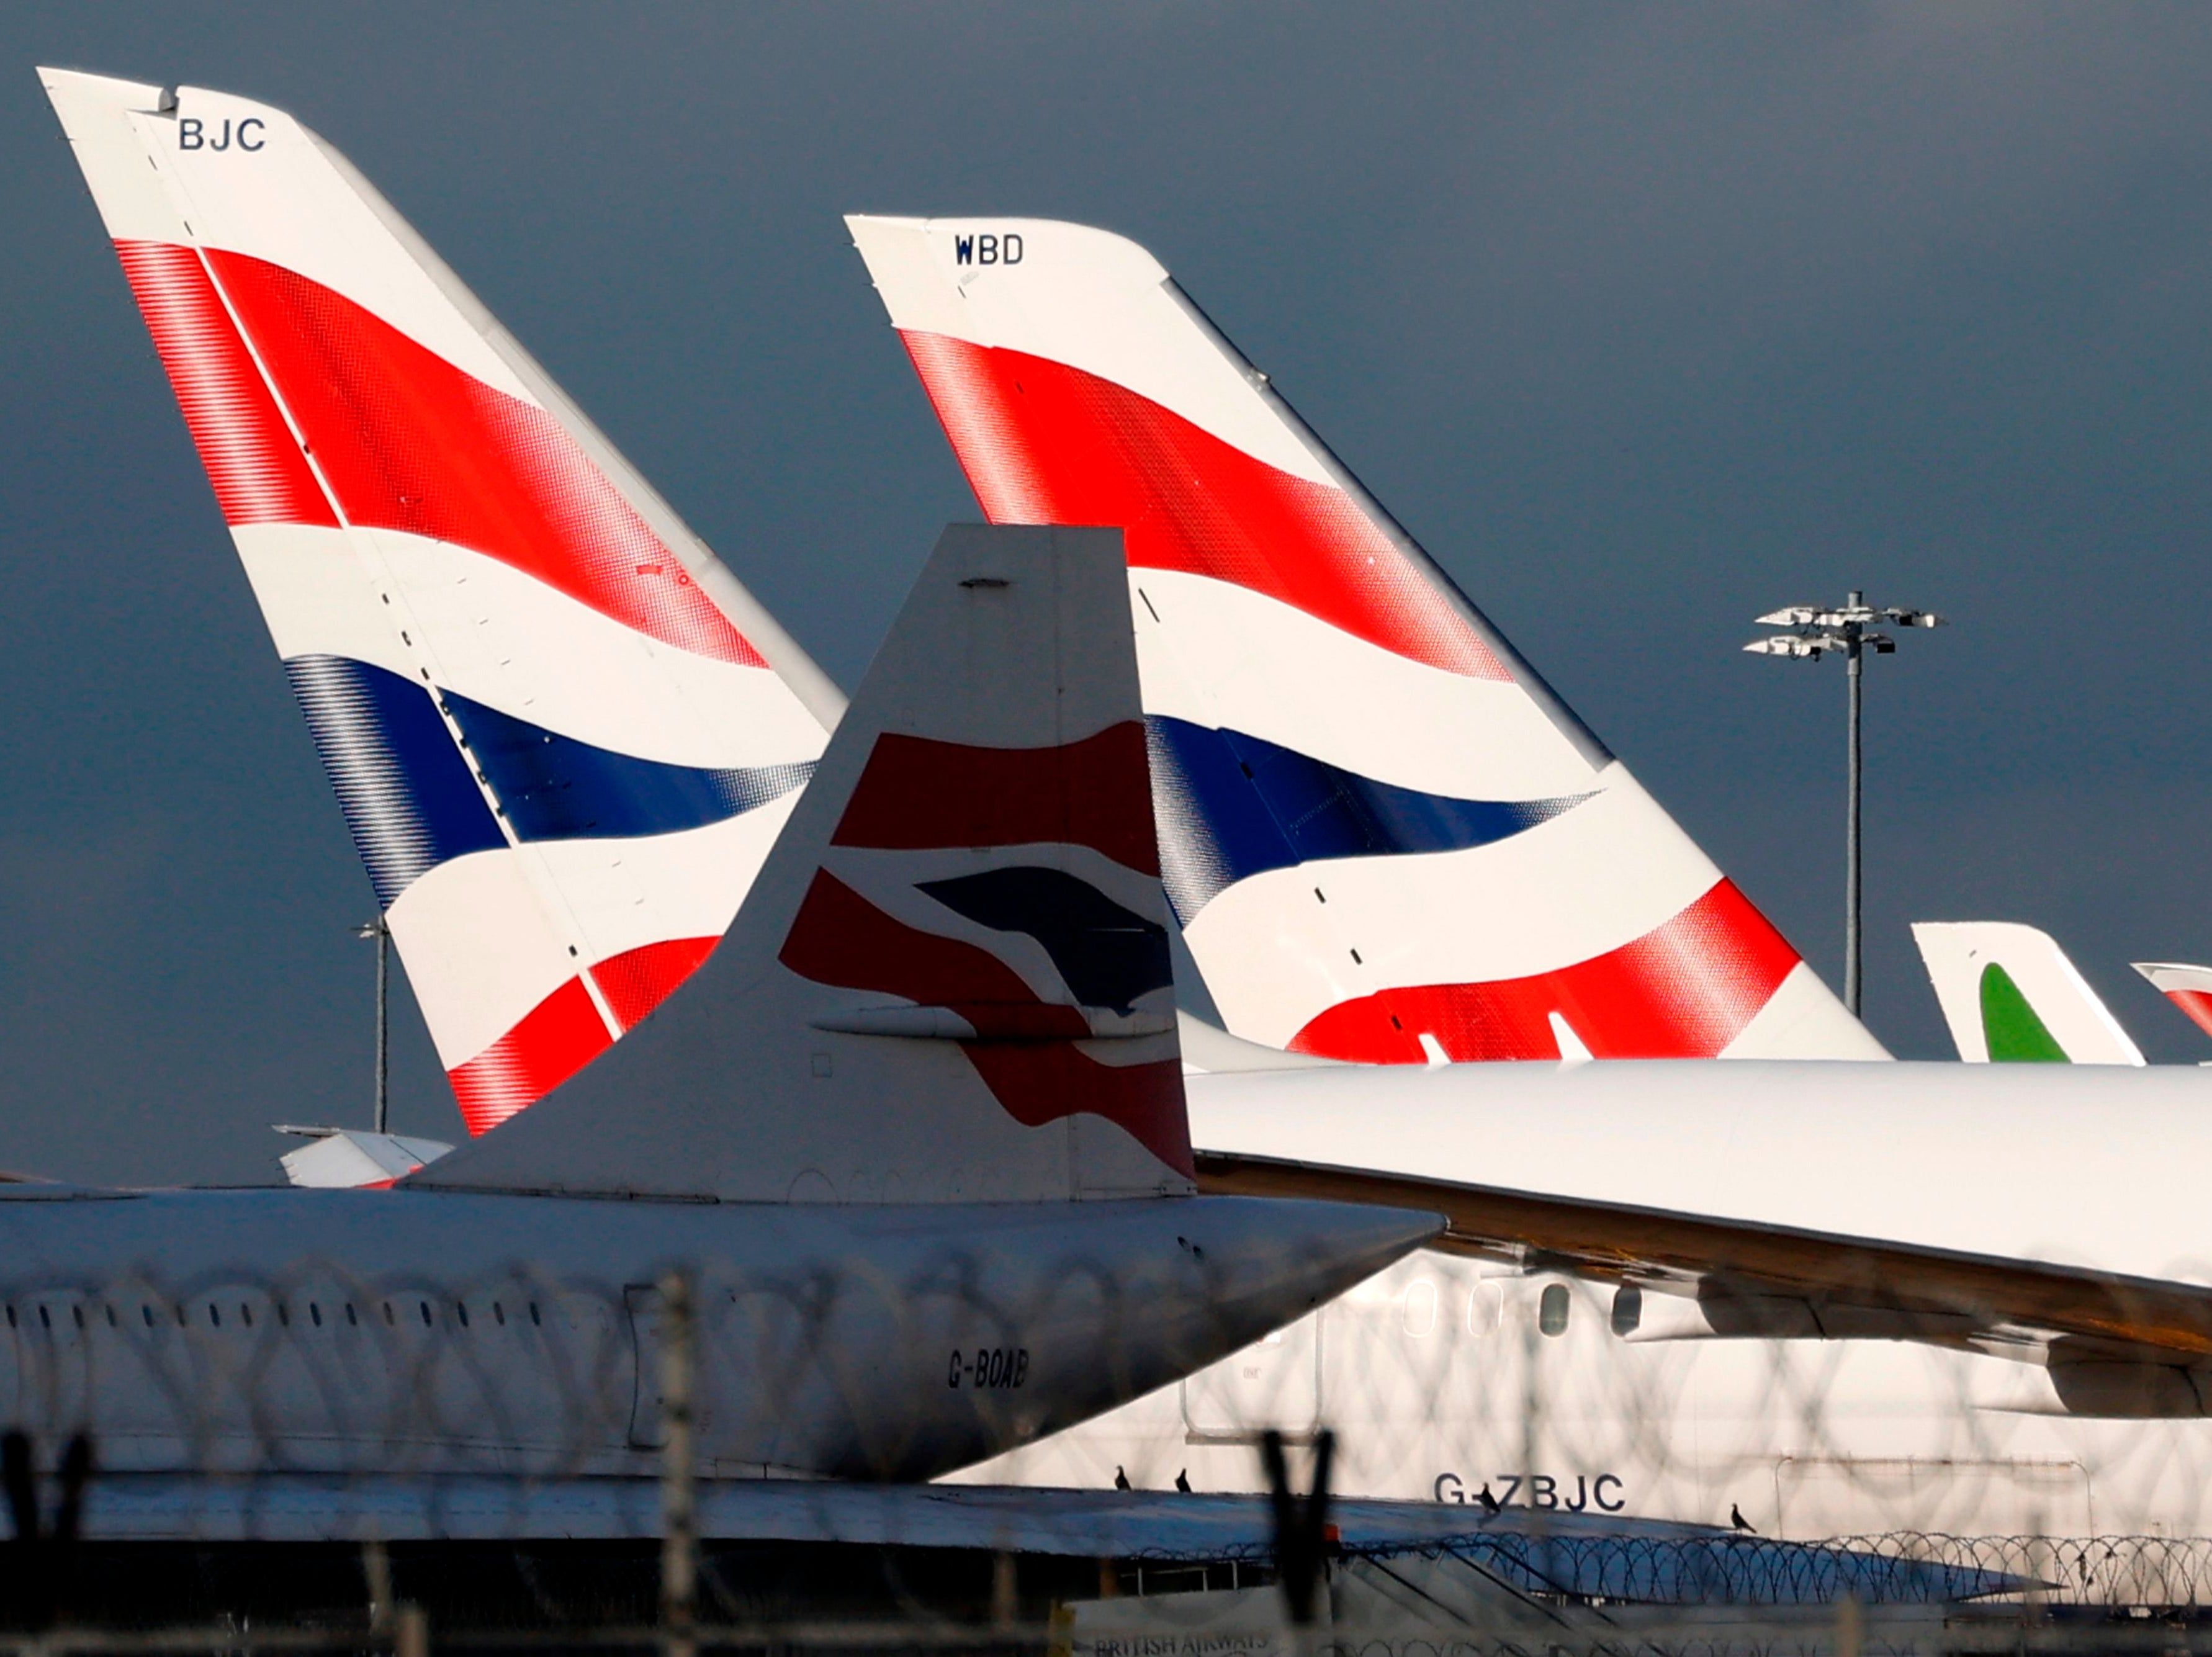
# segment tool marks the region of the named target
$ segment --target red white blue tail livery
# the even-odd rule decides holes
[[[480,1133],[575,1073],[681,983],[721,936],[807,777],[841,706],[836,691],[404,222],[340,156],[283,111],[226,94],[45,70],[41,76],[111,234],[381,903],[469,1129]]]
[[[722,946],[684,990],[613,1052],[528,1114],[410,1178],[409,1186],[640,1193],[752,1202],[1053,1201],[1188,1193],[1194,1177],[1141,708],[1126,605],[1121,537],[1111,530],[948,527]]]
[[[1231,1031],[1277,1047],[1365,1061],[1640,1057],[1885,1057],[1771,924],[1697,847],[1139,246],[1097,229],[1043,221],[856,217],[847,222],[971,484],[992,522],[1119,525],[1125,532],[1166,887],[1192,953]]]

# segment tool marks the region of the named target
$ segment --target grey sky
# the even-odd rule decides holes
[[[88,1179],[265,1178],[274,1120],[365,1119],[370,961],[346,931],[373,903],[144,333],[32,71],[42,61],[240,91],[290,107],[358,162],[836,677],[853,683],[943,520],[975,512],[837,222],[842,211],[1030,213],[1097,222],[1145,241],[1832,981],[1839,956],[1841,673],[1741,656],[1755,612],[1858,586],[1958,618],[1871,671],[1869,1022],[1902,1053],[1948,1054],[1904,926],[1912,917],[2026,919],[2054,930],[2154,1059],[2212,1057],[2124,962],[2212,956],[2205,549],[2212,483],[2212,17],[2195,8],[1009,6],[149,8],[15,4],[0,20],[0,1164]],[[401,1015],[396,1126],[449,1135],[459,1123],[410,1010]]]

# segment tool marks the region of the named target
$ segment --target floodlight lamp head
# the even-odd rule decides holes
[[[1834,647],[1834,641],[1823,636],[1809,637],[1794,634],[1777,634],[1747,644],[1743,648],[1747,652],[1796,659],[1817,659],[1826,648]]]
[[[1810,606],[1796,605],[1786,607],[1755,618],[1755,624],[1765,626],[1791,627],[1808,625],[1814,621],[1816,613]]]

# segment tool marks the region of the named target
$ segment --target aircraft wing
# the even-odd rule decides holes
[[[2035,1357],[2049,1365],[2061,1399],[2077,1414],[2167,1416],[2207,1414],[2212,1376],[2200,1372],[2212,1355],[2212,1288],[2117,1273],[1430,1178],[1201,1149],[1197,1156],[1200,1190],[1213,1194],[1316,1198],[1431,1210],[1449,1217],[1448,1232],[1430,1247],[1693,1296],[1710,1332],[1720,1336],[1907,1339]]]
[[[1569,1270],[1653,1291],[1637,1338],[1671,1334],[1897,1338],[1989,1351],[2047,1364],[2058,1402],[2073,1412],[2128,1416],[2212,1415],[2212,1269],[2207,1269],[2200,1193],[2212,1159],[2212,1076],[2195,1067],[1743,1063],[1474,1065],[1191,1076],[1187,1083],[1201,1189],[1223,1193],[1315,1195],[1418,1206],[1449,1216],[1448,1247],[1535,1270]]]

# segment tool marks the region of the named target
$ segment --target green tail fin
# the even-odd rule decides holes
[[[2069,1057],[2048,1029],[2008,974],[1999,965],[1992,962],[1984,968],[1979,984],[1980,1009],[1990,1061],[2070,1063]]]

